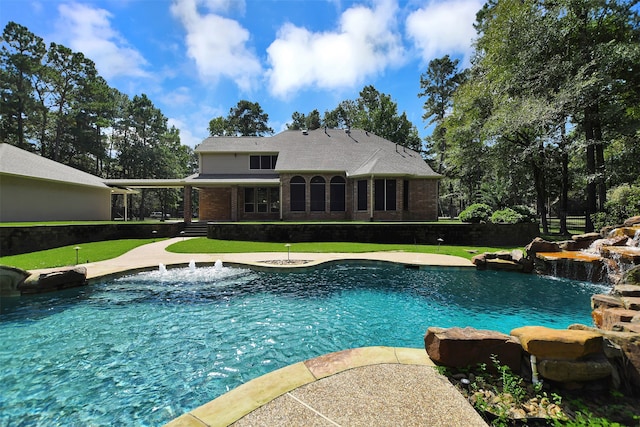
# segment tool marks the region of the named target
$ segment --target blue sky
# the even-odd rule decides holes
[[[193,147],[207,136],[209,119],[224,115],[242,99],[258,102],[269,116],[270,126],[277,132],[284,130],[294,111],[306,114],[315,108],[323,112],[333,109],[344,99],[355,99],[364,85],[372,85],[381,92],[389,94],[425,137],[428,133],[421,117],[424,99],[418,99],[420,75],[425,72],[430,60],[448,54],[468,65],[475,33],[472,24],[483,2],[478,0],[446,0],[442,1],[394,0],[104,0],[67,1],[60,0],[2,0],[0,7],[0,24],[15,21],[43,38],[47,44],[54,42],[82,52],[94,61],[99,72],[111,86],[131,96],[145,93],[181,132],[182,143]]]

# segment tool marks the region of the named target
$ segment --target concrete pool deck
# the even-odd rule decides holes
[[[473,408],[446,378],[437,372],[424,349],[381,347],[367,347],[346,350],[293,364],[254,379],[207,403],[179,416],[166,425],[170,427],[235,426],[385,426],[483,426],[487,425]],[[414,266],[443,266],[473,268],[473,264],[467,259],[447,255],[400,252],[342,253],[302,253],[294,252],[214,254],[182,254],[167,252],[166,247],[184,238],[173,238],[141,246],[113,259],[83,264],[87,269],[87,278],[91,280],[138,270],[157,269],[160,263],[166,266],[186,266],[192,260],[198,264],[213,265],[217,259],[225,263],[264,267],[292,268],[307,267],[340,260],[366,260],[391,262]]]
[[[289,255],[285,249],[281,252],[231,253],[210,254],[176,253],[165,251],[168,246],[188,238],[177,237],[140,246],[118,257],[102,261],[78,264],[87,268],[87,278],[91,280],[132,271],[158,268],[159,264],[163,264],[168,267],[175,266],[186,266],[191,261],[202,264],[213,265],[217,259],[224,263],[241,264],[258,267],[298,268],[315,266],[323,263],[344,260],[363,260],[392,262],[406,265],[427,266],[442,266],[476,268],[468,259],[447,255],[418,253],[395,251],[389,252],[345,253],[317,253],[295,252],[295,243]],[[41,273],[58,269],[31,270],[32,273]],[[82,259],[82,250],[80,249],[80,259]],[[273,264],[274,260],[281,264]],[[298,261],[306,261],[303,265]]]

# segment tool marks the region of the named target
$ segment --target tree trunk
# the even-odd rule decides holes
[[[548,227],[546,203],[547,196],[546,191],[546,183],[543,166],[544,164],[543,149],[540,145],[538,156],[543,157],[539,160],[533,157],[532,163],[532,167],[534,180],[534,184],[536,192],[536,202],[538,214],[540,215],[542,229],[544,234],[548,234],[549,230]]]
[[[595,159],[595,166],[597,177],[596,183],[597,187],[598,202],[597,207],[599,212],[603,212],[605,209],[606,195],[605,168],[604,155],[604,148],[600,118],[598,111],[596,107],[596,117],[594,117]]]
[[[596,168],[595,149],[594,126],[594,115],[592,107],[588,107],[585,111],[584,127],[585,139],[587,145],[586,152],[587,184],[586,188],[587,196],[587,203],[585,215],[585,232],[590,232],[594,230],[594,226],[591,217],[597,210]]]
[[[568,167],[569,159],[564,124],[561,129],[561,184],[560,205],[559,209],[560,225],[559,233],[562,235],[569,235],[567,224],[568,196],[569,179],[568,172]]]
[[[139,218],[142,222],[144,219],[145,200],[146,198],[147,190],[143,188],[140,193],[139,214],[138,212]]]

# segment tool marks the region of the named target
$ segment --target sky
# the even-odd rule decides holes
[[[113,87],[131,96],[146,94],[168,119],[168,124],[179,129],[182,143],[194,147],[208,136],[208,123],[213,117],[224,116],[241,100],[256,101],[269,116],[269,124],[277,133],[285,129],[295,111],[307,114],[316,108],[322,115],[347,99],[355,100],[364,86],[373,85],[379,92],[387,94],[398,104],[399,115],[404,111],[423,137],[430,133],[422,117],[425,98],[418,98],[421,74],[425,73],[431,60],[447,55],[460,60],[462,68],[468,66],[473,47],[475,15],[484,2],[477,0],[166,0],[1,0],[0,5],[0,23],[3,28],[10,20],[22,25],[46,41],[64,45],[93,60],[100,75]]]

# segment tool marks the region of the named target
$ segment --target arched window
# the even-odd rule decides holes
[[[305,211],[306,187],[306,183],[304,178],[300,176],[296,176],[291,179],[290,184],[290,211]]]
[[[344,178],[339,176],[336,176],[331,179],[330,184],[330,211],[345,211],[346,182]]]
[[[324,178],[320,176],[316,176],[311,179],[310,190],[310,211],[325,211],[325,192],[326,182]]]

